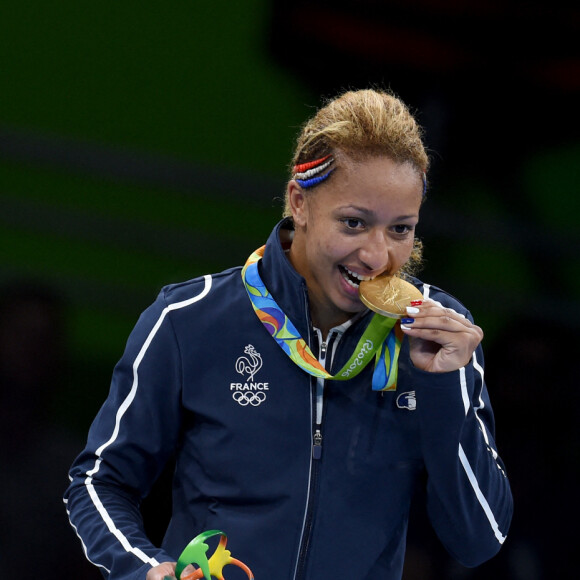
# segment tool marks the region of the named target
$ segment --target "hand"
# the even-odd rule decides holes
[[[175,572],[176,562],[165,562],[156,566],[149,570],[146,576],[146,580],[163,580],[167,576],[171,578],[175,578]]]
[[[175,575],[176,562],[164,562],[149,570],[146,577],[146,580],[163,580],[167,577],[174,579]],[[187,576],[196,572],[195,568],[190,564],[183,571],[181,575],[182,580],[188,580]]]
[[[403,331],[410,339],[410,356],[414,366],[424,371],[442,373],[456,370],[468,364],[475,350],[483,338],[483,332],[480,327],[472,323],[462,315],[450,308],[446,308],[432,300],[425,300],[420,304],[406,308],[408,317],[401,320],[401,327]]]

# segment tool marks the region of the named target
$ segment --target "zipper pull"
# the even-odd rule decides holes
[[[316,429],[313,438],[313,459],[320,459],[322,452],[322,435],[320,429]]]
[[[320,352],[319,361],[322,365],[325,369],[326,367],[326,362],[327,346],[326,342],[322,342],[320,346]]]

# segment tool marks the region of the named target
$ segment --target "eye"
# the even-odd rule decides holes
[[[352,230],[359,230],[364,229],[365,223],[361,219],[352,217],[342,218],[341,222],[345,225],[347,229]]]
[[[404,236],[414,231],[414,226],[411,226],[407,224],[398,224],[392,227],[392,229],[395,234],[402,236]]]

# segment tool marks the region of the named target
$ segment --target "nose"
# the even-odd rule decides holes
[[[376,231],[369,234],[366,239],[359,252],[359,257],[364,266],[374,273],[380,273],[388,271],[390,265],[390,252],[391,250],[389,240],[385,232],[380,231]]]

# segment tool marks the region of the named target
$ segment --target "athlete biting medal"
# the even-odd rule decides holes
[[[359,287],[359,296],[364,305],[377,313],[390,318],[402,318],[406,313],[406,307],[410,305],[412,301],[422,300],[423,296],[417,288],[408,282],[397,276],[382,275],[370,280],[362,281]]]

